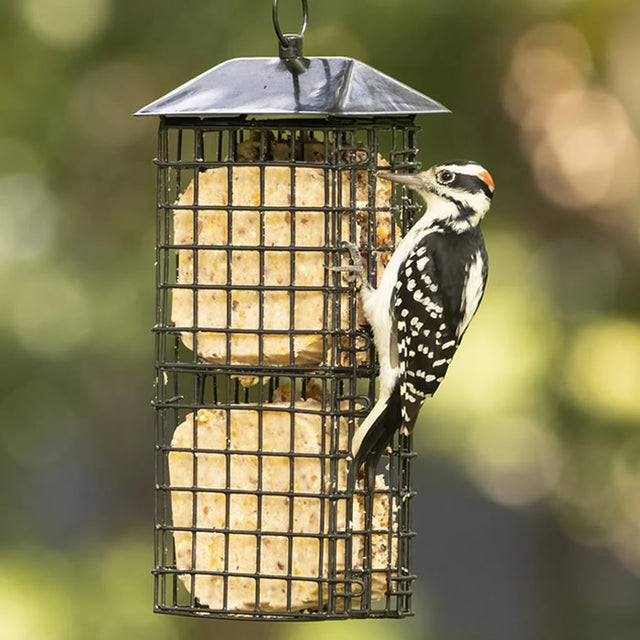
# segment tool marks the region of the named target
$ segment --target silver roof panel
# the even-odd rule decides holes
[[[298,74],[292,73],[282,59],[275,57],[232,58],[214,67],[139,110],[135,115],[176,116],[259,115],[358,116],[405,115],[449,112],[447,108],[425,95],[357,60],[343,57],[307,57],[309,65],[305,72]]]

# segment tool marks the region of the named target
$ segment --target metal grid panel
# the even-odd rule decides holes
[[[160,612],[201,616],[280,620],[398,617],[412,614],[410,436],[396,435],[378,470],[386,480],[375,496],[388,521],[360,517],[363,490],[349,493],[345,476],[353,429],[374,405],[377,368],[370,332],[359,315],[357,293],[343,275],[323,268],[346,263],[345,239],[359,244],[368,263],[370,280],[375,284],[381,257],[397,244],[396,224],[405,232],[418,208],[403,192],[380,205],[375,172],[391,168],[411,171],[417,167],[413,119],[302,120],[190,119],[162,118],[158,138],[156,377],[156,514],[155,607]],[[300,315],[313,304],[320,315],[316,326],[300,326]],[[379,242],[377,221],[393,214],[388,241]],[[306,450],[297,443],[304,426],[315,434],[315,449]],[[251,326],[241,326],[235,314],[239,307],[253,313]],[[281,283],[268,280],[275,264],[288,275]],[[298,525],[302,512],[317,522],[310,531]],[[217,559],[217,565],[203,567],[204,545]],[[239,487],[240,470],[250,469],[252,485]],[[317,197],[310,204],[303,201],[312,179]],[[268,239],[277,223],[287,242]],[[314,489],[298,486],[311,469]],[[305,219],[321,234],[320,242],[307,233]],[[219,520],[209,525],[202,513],[214,510]],[[239,193],[249,185],[255,191],[251,202]],[[274,315],[285,315],[284,325],[273,327]],[[300,283],[309,264],[311,283]],[[277,470],[284,471],[279,484],[272,482]],[[377,599],[372,598],[373,583],[379,584]],[[305,562],[314,565],[313,570],[300,571]],[[200,597],[209,587],[214,597]],[[285,524],[272,522],[277,513]],[[270,198],[279,188],[280,200]]]

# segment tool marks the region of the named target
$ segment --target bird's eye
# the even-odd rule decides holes
[[[441,170],[437,175],[437,179],[440,184],[446,185],[450,184],[454,181],[455,177],[454,173],[448,170]]]

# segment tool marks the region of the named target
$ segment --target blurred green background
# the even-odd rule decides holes
[[[454,114],[420,118],[420,158],[425,166],[450,158],[473,158],[491,170],[497,186],[495,202],[484,227],[492,265],[487,295],[440,392],[423,410],[417,430],[416,497],[416,617],[404,621],[288,624],[226,623],[152,615],[153,435],[151,412],[154,304],[155,119],[133,119],[132,112],[199,73],[232,56],[277,55],[268,0],[2,0],[0,7],[0,342],[2,357],[0,407],[0,474],[3,521],[0,533],[0,637],[15,640],[96,638],[189,639],[220,637],[320,640],[326,638],[477,640],[637,640],[640,636],[640,86],[640,3],[634,0],[311,0],[305,54],[353,56],[445,103]],[[281,0],[283,29],[295,31],[301,18],[298,0]]]

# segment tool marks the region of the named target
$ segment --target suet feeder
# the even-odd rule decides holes
[[[370,329],[364,322],[356,289],[344,274],[327,268],[349,263],[344,240],[358,245],[366,259],[369,278],[374,285],[418,208],[410,198],[376,177],[379,172],[417,170],[415,115],[447,111],[442,105],[357,60],[341,57],[304,57],[301,46],[308,8],[303,0],[304,23],[300,34],[282,34],[278,25],[277,2],[273,3],[274,24],[280,43],[280,57],[232,59],[213,68],[138,111],[138,115],[158,116],[157,262],[156,375],[156,511],[155,610],[163,613],[258,620],[339,619],[412,615],[411,436],[396,434],[376,482],[373,513],[364,514],[362,480],[351,492],[348,481],[351,440],[355,427],[374,404],[377,367]]]

